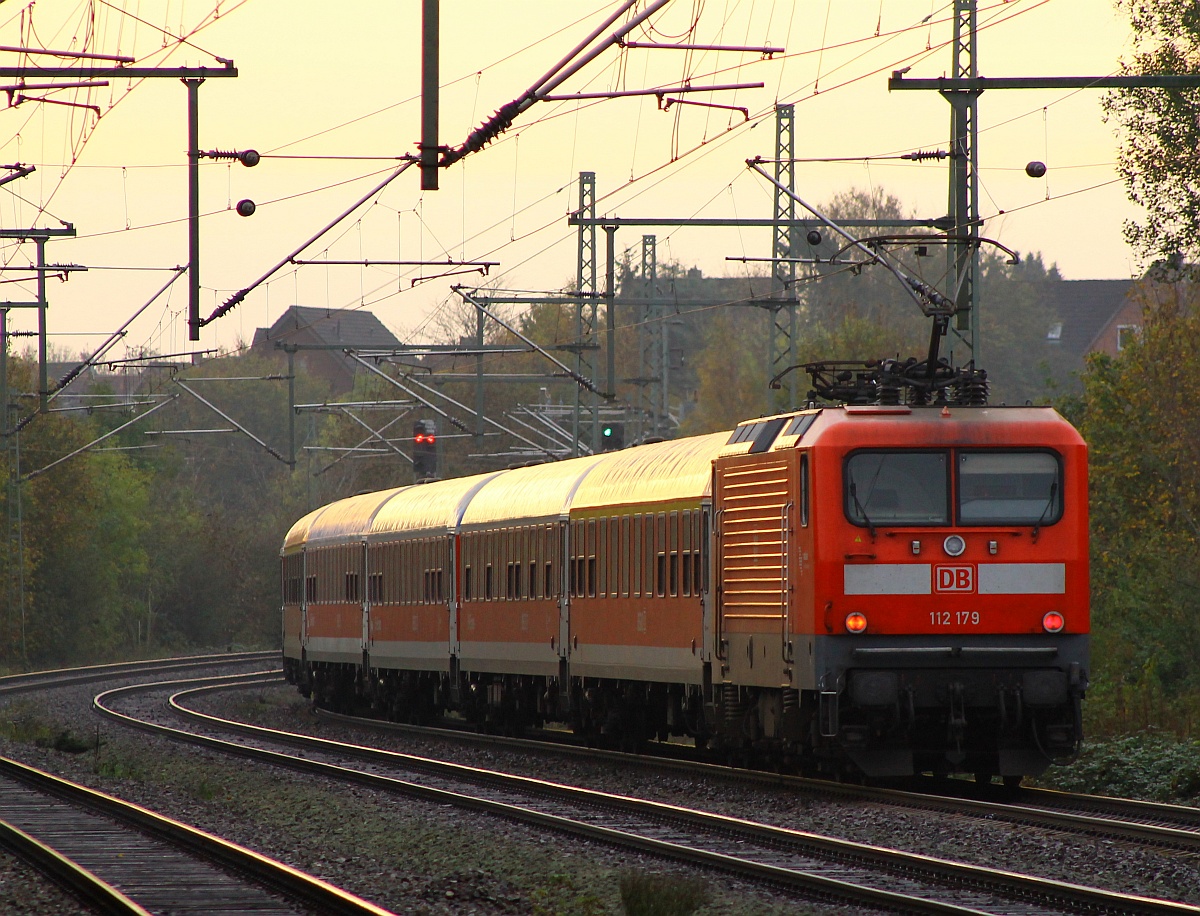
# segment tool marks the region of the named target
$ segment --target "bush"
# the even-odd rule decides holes
[[[1200,741],[1181,741],[1169,736],[1151,733],[1087,742],[1078,760],[1072,764],[1051,769],[1037,782],[1046,787],[1075,792],[1142,799],[1170,803],[1195,805],[1200,802]]]

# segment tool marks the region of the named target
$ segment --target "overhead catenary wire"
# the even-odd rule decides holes
[[[509,234],[510,238],[510,242],[514,242],[519,239],[523,239],[528,237],[529,233],[523,234],[521,236],[517,236],[515,232],[511,232],[507,234]],[[625,189],[619,188],[612,192],[612,193],[616,194]],[[636,197],[636,193],[635,195],[628,199],[632,199]],[[503,246],[501,246],[500,250],[503,250]],[[826,73],[823,77],[828,75]]]
[[[359,199],[333,220],[271,268],[259,278],[230,297],[206,319],[202,320],[201,325],[206,325],[226,314],[242,301],[253,290],[267,281],[306,249],[324,236],[328,231],[348,217],[369,200],[380,192],[415,163],[416,159],[410,159],[404,163],[370,191]]]

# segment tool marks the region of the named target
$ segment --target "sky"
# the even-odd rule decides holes
[[[918,0],[674,0],[630,35],[631,41],[783,47],[779,55],[610,47],[556,89],[561,94],[761,82],[765,86],[685,96],[704,104],[659,109],[655,95],[536,103],[490,146],[441,172],[439,190],[421,192],[416,168],[399,176],[301,254],[297,260],[374,262],[364,265],[288,264],[203,331],[199,344],[188,341],[186,277],[159,293],[187,258],[187,90],[174,78],[111,81],[110,86],[26,93],[40,98],[0,109],[0,163],[34,165],[34,173],[0,186],[0,223],[5,229],[73,225],[77,236],[47,243],[47,262],[86,267],[48,285],[50,343],[61,352],[89,352],[128,321],[128,329],[109,356],[239,348],[293,305],[370,309],[406,343],[444,337],[460,302],[453,283],[535,294],[574,287],[577,237],[566,216],[578,203],[578,173],[595,172],[598,214],[625,217],[769,218],[773,189],[745,166],[748,157],[774,157],[774,104],[796,105],[796,193],[818,206],[849,188],[884,190],[918,218],[946,213],[946,165],[893,158],[948,146],[949,105],[933,91],[887,91],[889,73],[908,66],[908,78],[944,76],[951,68],[952,2]],[[0,45],[132,56],[139,66],[237,66],[237,78],[208,78],[199,90],[201,150],[258,150],[259,166],[205,159],[201,169],[201,315],[207,316],[236,291],[248,287],[380,183],[420,141],[420,0],[365,0],[335,5],[304,0],[49,0],[22,4],[0,3]],[[1140,268],[1122,239],[1122,222],[1137,217],[1114,170],[1118,140],[1103,119],[1100,91],[994,90],[978,101],[982,234],[1022,253],[1038,252],[1068,279],[1126,278]],[[441,143],[457,147],[474,127],[562,62],[619,4],[597,0],[441,0]],[[1113,73],[1129,50],[1128,21],[1105,0],[979,0],[978,69],[982,76],[1097,76]],[[728,257],[766,257],[772,240],[764,229],[624,228],[616,236],[617,252],[639,260],[643,233],[657,235],[657,257],[718,277],[746,270]],[[1,242],[8,302],[37,298],[27,267],[37,259],[32,243]],[[388,261],[499,261],[489,272],[443,277],[444,268],[381,265]],[[26,333],[37,327],[34,309],[12,309],[8,329]],[[4,64],[68,65],[69,61],[5,51]],[[1046,177],[1032,180],[1023,169],[1031,159],[1047,163]],[[256,214],[244,219],[233,209],[242,198],[256,202]]]

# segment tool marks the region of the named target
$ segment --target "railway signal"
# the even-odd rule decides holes
[[[615,422],[610,422],[604,424],[601,428],[601,451],[614,451],[624,448],[624,424]]]
[[[438,478],[438,462],[436,432],[436,423],[432,420],[416,420],[413,424],[413,461],[414,481],[419,482]]]

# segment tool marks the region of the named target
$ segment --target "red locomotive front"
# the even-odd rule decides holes
[[[719,458],[715,503],[721,519],[723,676],[728,684],[766,684],[776,675],[798,692],[793,718],[818,756],[843,754],[868,775],[904,775],[916,772],[964,772],[1012,777],[1038,773],[1053,761],[1070,755],[1080,740],[1080,703],[1087,681],[1088,588],[1086,446],[1072,427],[1050,408],[1020,408],[871,406],[820,410],[761,452]],[[740,566],[765,578],[760,560],[772,552],[759,536],[756,562],[747,564],[739,540],[738,517],[749,509],[761,519],[770,501],[768,486],[756,502],[747,484],[755,469],[792,467],[788,500],[781,517],[781,583],[775,623],[761,601],[756,614],[738,581]],[[779,665],[769,666],[771,652],[757,652],[772,630],[786,634]]]

